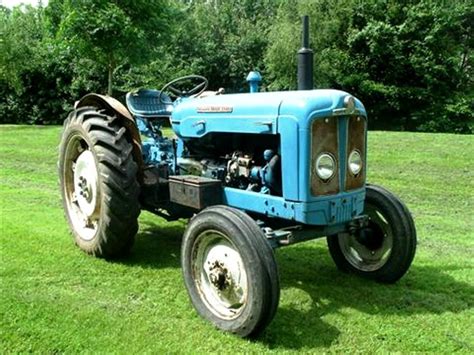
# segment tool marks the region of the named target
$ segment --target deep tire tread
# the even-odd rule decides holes
[[[115,115],[107,115],[105,110],[98,110],[93,107],[81,107],[71,112],[64,122],[62,139],[60,147],[60,156],[59,173],[62,178],[61,166],[65,164],[62,160],[67,137],[71,131],[80,132],[97,158],[101,192],[102,196],[101,215],[99,221],[98,232],[91,242],[85,242],[73,231],[76,243],[81,249],[90,254],[101,257],[116,257],[128,253],[131,247],[138,228],[137,219],[140,213],[139,198],[139,185],[136,177],[138,169],[132,155],[132,144],[127,134],[127,130]]]

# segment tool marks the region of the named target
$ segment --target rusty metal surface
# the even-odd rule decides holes
[[[80,107],[91,106],[99,108],[103,108],[115,112],[120,117],[132,140],[133,149],[132,153],[134,159],[138,166],[138,178],[140,183],[143,184],[143,176],[144,164],[141,149],[141,140],[139,132],[134,119],[125,106],[113,97],[92,93],[86,95],[74,104],[75,109]]]
[[[336,117],[319,119],[312,124],[311,133],[311,174],[310,176],[311,192],[313,196],[334,194],[339,192],[339,176],[338,172],[339,168],[338,149],[338,118]],[[323,152],[327,152],[331,154],[336,162],[335,171],[336,171],[332,178],[326,182],[320,179],[316,173],[315,168],[316,157]]]
[[[189,175],[181,175],[177,176],[169,176],[169,185],[170,201],[182,205],[200,210],[212,205],[216,205],[222,202],[222,181],[204,177]]]
[[[350,153],[355,149],[359,151],[363,162],[362,170],[355,177],[348,168],[346,168],[345,186],[345,190],[351,190],[362,187],[365,181],[366,177],[366,121],[363,117],[357,116],[353,116],[349,118],[348,127],[348,143],[346,155],[348,159]]]

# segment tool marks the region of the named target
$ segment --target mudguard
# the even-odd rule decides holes
[[[125,106],[113,97],[92,93],[86,95],[79,100],[75,102],[74,108],[76,109],[82,107],[91,106],[108,110],[116,113],[121,120],[125,128],[126,128],[132,139],[132,143],[133,151],[132,150],[133,157],[139,168],[138,177],[141,184],[143,180],[144,161],[142,157],[141,146],[141,140],[138,128],[131,114]]]

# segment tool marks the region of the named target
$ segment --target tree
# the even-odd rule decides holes
[[[377,0],[176,0],[50,0],[46,9],[23,6],[10,10],[0,5],[0,100],[1,122],[58,123],[75,100],[90,91],[121,94],[125,91],[141,87],[159,87],[171,79],[192,73],[201,74],[209,78],[211,90],[223,87],[229,92],[244,91],[246,72],[256,69],[263,72],[263,90],[296,89],[296,52],[301,44],[301,15],[310,14],[311,30],[311,45],[314,51],[314,81],[317,88],[334,88],[348,91],[362,100],[369,112],[369,128],[474,133],[474,77],[472,60],[474,11],[471,0],[434,1],[428,0],[381,1]]]
[[[271,27],[272,20],[281,1],[273,0],[246,0],[224,1],[183,1],[175,16],[176,25],[171,32],[170,42],[165,51],[172,62],[168,62],[171,70],[181,74],[193,72],[204,75],[209,78],[210,83],[213,88],[223,87],[229,92],[241,91],[245,85],[245,79],[248,72],[255,69],[264,71],[263,57],[268,43],[268,33]]]
[[[2,54],[0,57],[0,80],[6,83],[18,93],[22,92],[21,75],[24,70],[33,68],[38,62],[41,49],[41,43],[44,33],[42,22],[42,9],[37,9],[30,6],[21,7],[17,7],[11,10],[0,5],[0,31],[2,35],[0,42],[0,51]]]
[[[299,44],[300,31],[298,17],[309,13],[311,20],[311,41],[315,52],[314,81],[317,87],[330,87],[345,90],[354,94],[365,103],[370,115],[369,124],[370,128],[460,132],[473,132],[472,112],[474,103],[472,63],[472,21],[474,11],[468,0],[455,0],[448,2],[436,2],[429,0],[387,1],[369,0],[362,2],[355,0],[318,0],[289,2],[280,8],[277,24],[270,32],[271,41],[264,60],[272,80],[271,89],[296,88],[293,68],[296,64],[288,65],[295,57],[295,51]]]
[[[57,94],[55,94],[52,101],[47,100],[48,95],[51,91],[50,87],[60,76],[50,68],[46,68],[47,64],[43,43],[45,36],[43,9],[29,6],[20,6],[10,10],[0,7],[0,31],[2,35],[0,42],[0,92],[0,123],[39,123],[49,118],[54,122],[54,115],[61,106],[56,99]]]
[[[107,73],[107,93],[112,96],[114,75],[119,66],[130,65],[137,65],[146,61],[152,56],[157,54],[157,49],[163,39],[168,27],[168,7],[164,0],[154,0],[150,1],[142,0],[118,0],[114,1],[98,0],[65,0],[63,6],[63,13],[59,26],[58,37],[77,52],[78,58],[86,58],[101,65]]]

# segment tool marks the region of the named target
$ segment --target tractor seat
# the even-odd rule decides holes
[[[159,90],[151,89],[139,89],[138,91],[126,93],[126,103],[130,112],[135,116],[146,118],[166,118],[170,117],[173,109],[173,106],[168,95],[162,93],[162,99],[170,103],[163,103],[159,101],[160,92]]]

